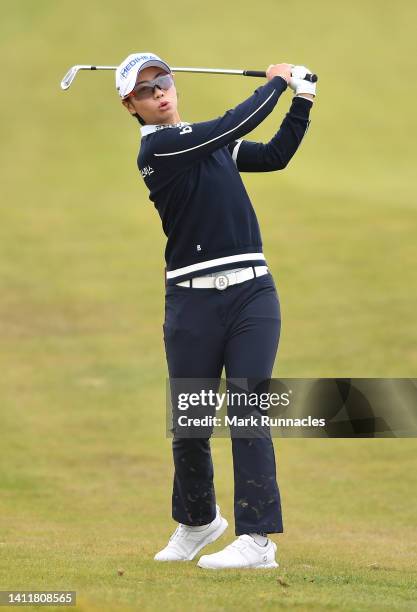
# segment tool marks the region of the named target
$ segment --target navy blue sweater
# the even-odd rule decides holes
[[[283,77],[275,77],[256,90],[252,96],[217,119],[205,122],[170,125],[147,125],[141,128],[142,138],[137,162],[141,174],[150,192],[149,197],[158,211],[167,240],[165,252],[167,284],[174,284],[185,279],[215,271],[258,264],[265,265],[260,231],[255,212],[240,176],[239,172],[260,172],[284,169],[297,149],[310,123],[309,114],[313,102],[305,98],[294,97],[291,106],[278,131],[267,144],[242,140],[242,136],[250,132],[270,114],[287,85]]]

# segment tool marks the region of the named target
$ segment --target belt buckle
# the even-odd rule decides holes
[[[220,290],[221,291],[225,290],[228,287],[229,283],[229,279],[227,275],[225,274],[220,274],[216,276],[215,277],[214,284],[216,289]]]

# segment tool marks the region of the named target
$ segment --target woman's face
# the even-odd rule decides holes
[[[132,95],[128,98],[121,101],[131,114],[137,114],[141,116],[147,124],[165,124],[176,123],[180,121],[177,109],[177,93],[174,83],[170,88],[166,90],[155,87],[153,91],[148,96],[138,99]],[[139,73],[137,78],[136,85],[148,81],[155,79],[156,77],[168,74],[166,71],[158,67],[148,67]]]

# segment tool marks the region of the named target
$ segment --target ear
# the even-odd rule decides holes
[[[136,114],[136,110],[131,102],[129,98],[125,98],[127,99],[122,99],[121,101],[123,105],[130,113],[131,115]]]

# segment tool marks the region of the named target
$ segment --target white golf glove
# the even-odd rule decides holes
[[[291,77],[288,84],[291,89],[297,94],[302,94],[307,93],[316,96],[316,83],[313,83],[304,79],[305,75],[313,72],[304,66],[300,66],[294,65],[291,70]]]

